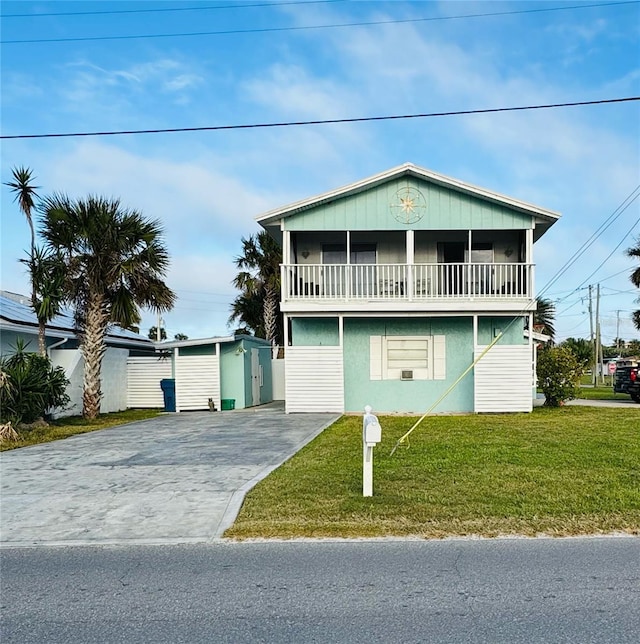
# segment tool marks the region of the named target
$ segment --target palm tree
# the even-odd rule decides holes
[[[235,298],[231,306],[231,314],[228,321],[231,324],[237,321],[242,325],[236,330],[236,334],[241,332],[246,334],[264,338],[265,336],[263,320],[264,291],[251,294],[242,293]]]
[[[555,330],[554,326],[555,320],[555,305],[551,300],[538,297],[536,298],[537,308],[534,314],[533,324],[543,333],[550,337],[550,342],[553,343],[555,335]]]
[[[35,247],[29,267],[34,293],[32,301],[32,305],[38,320],[38,335],[39,351],[42,356],[46,355],[46,324],[59,314],[65,301],[64,287],[66,276],[66,270],[62,256],[58,250],[44,249]]]
[[[73,304],[81,349],[85,360],[83,391],[83,416],[94,419],[100,413],[101,383],[100,379],[102,360],[106,350],[105,335],[110,324],[117,324],[124,328],[130,328],[141,321],[139,307],[149,308],[156,313],[171,310],[175,300],[175,294],[162,280],[169,264],[168,252],[162,242],[162,231],[158,222],[145,219],[139,212],[122,207],[119,200],[93,196],[83,199],[73,200],[61,193],[44,199],[40,207],[42,214],[41,236],[46,240],[49,250],[59,250],[66,271],[65,292],[68,301]]]
[[[31,305],[36,313],[39,324],[39,353],[44,356],[46,352],[46,343],[45,338],[46,324],[53,316],[47,317],[47,305],[43,310],[37,297],[38,293],[38,280],[43,274],[43,267],[36,264],[44,258],[36,251],[35,240],[35,232],[32,215],[37,197],[37,186],[32,185],[34,179],[32,170],[22,166],[12,168],[13,180],[5,183],[15,194],[15,198],[28,223],[31,235],[30,252],[26,262],[30,276],[31,284]],[[45,286],[52,287],[51,282]],[[42,309],[42,315],[38,314]]]
[[[263,331],[264,337],[274,344],[279,344],[281,335],[279,322],[280,272],[280,266],[282,259],[281,250],[277,243],[265,230],[247,239],[242,238],[243,254],[235,259],[236,268],[242,269],[233,281],[234,286],[242,291],[232,306],[232,320],[238,318],[247,325],[255,329],[258,336],[258,329]],[[236,311],[242,311],[242,305],[256,306],[256,297],[262,304],[262,325],[244,319],[243,313],[236,314]]]
[[[635,247],[630,248],[626,251],[628,256],[640,259],[640,236],[636,241]],[[640,289],[640,266],[636,267],[630,275],[630,280],[636,287]],[[633,322],[635,327],[640,330],[640,309],[632,313]],[[640,298],[636,301],[640,302]]]

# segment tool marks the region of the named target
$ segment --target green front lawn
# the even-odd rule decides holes
[[[580,393],[579,398],[593,400],[630,400],[630,396],[628,394],[618,393],[614,393],[612,386],[583,387],[580,388]]]
[[[32,429],[19,431],[20,440],[16,442],[0,442],[0,451],[8,450],[66,438],[70,436],[107,428],[157,416],[162,411],[155,409],[132,409],[121,412],[102,414],[95,420],[87,420],[80,416],[64,418],[50,422],[49,427],[39,427]]]
[[[444,537],[451,535],[549,534],[566,535],[619,531],[640,534],[640,409],[565,407],[558,409],[536,408],[532,414],[498,415],[431,416],[411,435],[409,448],[399,448],[392,457],[389,453],[398,439],[417,419],[408,417],[380,417],[384,440],[375,450],[373,498],[362,498],[361,417],[344,417],[259,484],[247,496],[237,521],[224,536],[236,538],[269,537],[369,537],[398,536]]]

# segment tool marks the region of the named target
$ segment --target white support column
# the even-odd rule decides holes
[[[282,254],[283,258],[283,262],[286,266],[291,263],[291,245],[290,247],[291,233],[287,230],[283,230],[283,252]]]
[[[528,280],[529,298],[533,299],[535,296],[534,268],[533,263],[533,228],[531,228],[526,230],[526,262],[529,266],[527,268]]]
[[[474,313],[473,318],[473,339],[474,353],[477,349],[478,345],[478,315]]]
[[[283,248],[281,270],[281,291],[280,298],[282,302],[288,299],[291,292],[290,278],[292,269],[288,268],[291,262],[291,252],[290,243],[291,235],[289,230],[283,230]]]
[[[346,300],[349,300],[351,296],[351,287],[352,283],[351,274],[351,256],[351,239],[350,232],[348,229],[346,232],[346,269],[345,282],[346,280],[345,289],[345,296]]]
[[[472,253],[472,230],[468,230],[467,255],[467,262],[468,266],[466,267],[467,279],[467,292],[473,296],[475,288],[475,281],[472,276],[472,271],[475,270],[471,267]]]
[[[415,235],[413,230],[406,230],[406,243],[407,283],[405,288],[405,292],[408,296],[409,301],[413,300],[415,292],[414,267],[415,261]]]
[[[283,339],[285,350],[285,359],[286,357],[286,349],[289,345],[289,317],[285,314],[283,314]]]
[[[221,343],[216,343],[215,347],[216,349],[216,355],[218,359],[217,370],[218,382],[218,386],[220,393],[220,398],[216,401],[218,410],[222,409],[221,403],[222,395],[222,384],[221,361]]]
[[[344,318],[343,314],[338,316],[339,336],[339,345],[342,349],[344,346]]]
[[[174,352],[174,363],[173,376],[175,380],[175,378],[177,370],[176,367],[176,362],[178,361],[179,357],[179,347],[175,347]],[[177,383],[175,383],[176,399],[176,413],[180,412],[179,402],[177,394]]]

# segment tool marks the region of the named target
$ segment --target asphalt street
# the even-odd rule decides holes
[[[356,643],[526,643],[636,643],[640,632],[640,538],[528,539],[429,541],[274,542],[193,544],[164,546],[41,547],[2,550],[2,644],[181,643],[211,642]]]

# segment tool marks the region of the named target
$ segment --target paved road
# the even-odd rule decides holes
[[[282,407],[276,404],[248,410],[215,413],[201,412],[164,415],[153,419],[73,437],[60,441],[1,453],[0,542],[4,545],[122,543],[168,543],[203,542],[219,536],[234,520],[246,491],[315,436],[337,417],[330,414],[284,414]]]
[[[640,631],[640,538],[590,538],[468,541],[307,542],[217,543],[208,545],[2,549],[3,643],[46,644],[237,643],[249,642],[308,643],[492,643],[635,643]]]

